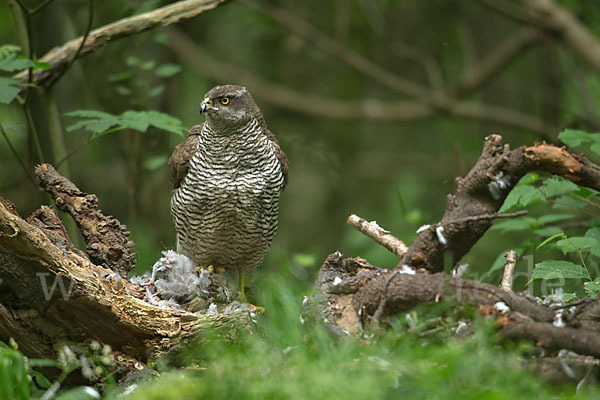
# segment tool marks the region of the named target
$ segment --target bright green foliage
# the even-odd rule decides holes
[[[600,242],[596,238],[590,237],[571,237],[560,240],[556,244],[558,249],[562,250],[563,254],[575,253],[579,253],[582,251],[589,251],[593,248],[600,249]]]
[[[184,134],[186,130],[182,125],[180,120],[167,114],[156,111],[135,111],[129,110],[118,116],[95,110],[76,110],[64,114],[70,117],[79,117],[81,120],[67,127],[67,131],[73,131],[79,129],[86,129],[92,133],[92,139],[94,139],[110,133],[125,129],[130,129],[144,132],[151,126],[173,133],[180,135]]]
[[[600,155],[600,133],[596,133],[592,134],[584,131],[567,129],[563,131],[559,134],[559,138],[562,142],[571,147],[575,147],[585,143],[586,144],[590,145],[590,150],[596,154]]]
[[[570,181],[558,176],[541,176],[537,173],[529,173],[523,177],[507,197],[505,202],[501,208],[502,212],[527,207],[535,212],[523,217],[495,222],[493,228],[525,238],[518,245],[520,256],[530,255],[535,259],[532,280],[566,278],[564,289],[570,291],[569,296],[596,296],[598,285],[594,279],[600,279],[600,220],[593,217],[600,215],[600,194],[593,190],[581,187]],[[570,146],[600,143],[600,134],[593,134],[576,130],[565,130],[560,135],[561,141]],[[502,251],[494,264],[492,271],[501,268],[504,260]],[[563,255],[567,260],[556,259]]]
[[[30,68],[37,69],[45,69],[50,68],[48,64],[37,61],[33,61],[27,58],[17,55],[21,50],[19,46],[11,45],[0,46],[0,71],[15,73],[22,70]],[[20,86],[34,86],[23,82],[18,79],[6,76],[0,76],[0,103],[4,103],[7,104],[13,101],[18,95],[20,91]]]
[[[536,264],[533,273],[532,279],[553,279],[562,278],[566,279],[573,278],[589,278],[589,275],[585,269],[581,266],[568,261],[556,260],[547,260]]]
[[[0,399],[16,399],[23,400],[30,399],[30,379],[27,373],[26,362],[24,356],[18,351],[5,345],[4,343],[0,342]]]
[[[519,206],[524,207],[532,203],[543,200],[544,196],[542,192],[537,188],[529,185],[518,184],[509,194],[506,199],[500,211],[503,212],[514,207]]]
[[[594,281],[584,283],[584,289],[588,297],[592,298],[593,300],[600,292],[600,283],[599,279]]]
[[[549,198],[568,193],[578,191],[578,186],[572,182],[560,177],[555,176],[544,180],[542,185],[540,189],[546,198]]]

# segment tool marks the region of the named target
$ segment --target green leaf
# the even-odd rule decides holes
[[[572,301],[577,299],[577,294],[575,293],[563,293],[562,298],[562,302],[565,303]]]
[[[138,57],[132,56],[128,56],[125,61],[126,65],[129,66],[137,66],[141,64],[142,62]]]
[[[595,256],[600,258],[600,227],[593,227],[587,230],[583,237],[590,238],[594,238],[597,242],[597,244],[590,248],[589,247],[589,252]]]
[[[565,233],[560,233],[549,237],[537,246],[536,249],[539,249],[547,244],[552,241],[558,238],[563,238],[567,237],[563,234]]]
[[[187,130],[185,127],[183,127],[180,120],[171,116],[167,114],[156,111],[146,111],[146,115],[148,119],[150,124],[160,129],[168,131],[179,135],[184,136]]]
[[[573,211],[573,209],[580,209],[585,207],[589,204],[585,200],[569,195],[562,195],[554,200],[554,204],[553,204],[552,208],[558,210],[562,210]]]
[[[117,82],[131,78],[133,75],[129,72],[120,72],[122,73],[118,73],[109,75],[108,80],[110,82]]]
[[[597,142],[591,145],[590,150],[596,154],[600,155],[600,141]]]
[[[79,129],[85,129],[93,133],[93,139],[115,131],[127,128],[144,132],[147,130],[150,125],[160,129],[181,135],[185,133],[186,130],[178,119],[157,111],[137,111],[129,110],[118,116],[95,110],[76,110],[64,114],[69,117],[78,117],[83,119],[68,126],[66,131],[71,131]]]
[[[542,226],[548,224],[562,221],[567,220],[572,220],[576,218],[577,216],[573,214],[550,214],[542,216],[538,219],[538,225]]]
[[[165,33],[155,33],[153,36],[153,40],[157,43],[165,45],[168,45],[169,36]]]
[[[503,205],[500,210],[501,213],[512,208],[513,207],[518,205],[524,207],[531,203],[544,199],[544,196],[540,190],[535,187],[527,185],[520,186],[516,186],[508,195]]]
[[[124,96],[128,96],[132,94],[132,93],[131,89],[127,87],[122,85],[118,85],[116,88],[117,93]]]
[[[541,190],[545,195],[547,197],[553,197],[576,191],[580,188],[577,185],[570,181],[556,176],[551,177],[551,178],[544,180]]]
[[[600,227],[593,227],[589,229],[588,229],[584,235],[584,237],[591,237],[600,240]]]
[[[157,76],[162,77],[170,77],[178,73],[182,70],[182,66],[175,64],[163,64],[154,70],[154,74]]]
[[[47,70],[51,68],[51,66],[49,63],[36,60],[32,60],[32,61],[34,64],[33,70]]]
[[[136,130],[143,132],[145,132],[150,124],[145,112],[131,111],[132,110],[124,112],[119,118],[120,125]]]
[[[565,255],[569,253],[585,251],[595,246],[598,246],[599,243],[597,239],[590,237],[573,237],[567,238],[561,240],[556,243],[557,248],[559,248]]]
[[[532,280],[539,279],[555,279],[560,278],[565,279],[588,278],[588,272],[581,266],[568,261],[556,260],[547,260],[535,265],[532,276]]]
[[[28,373],[30,375],[35,379],[36,384],[42,388],[46,389],[50,388],[51,384],[51,383],[44,375],[37,371],[33,370],[29,370]]]
[[[113,127],[121,125],[119,118],[111,114],[95,110],[76,110],[64,114],[69,117],[76,117],[87,118],[66,127],[68,132],[79,129],[85,129],[95,134],[102,133]]]
[[[498,230],[502,230],[503,232],[518,231],[527,230],[531,230],[535,228],[536,220],[530,217],[521,217],[523,218],[507,219],[502,221],[494,222],[493,229]]]
[[[11,72],[14,71],[23,70],[27,68],[33,67],[36,65],[32,61],[24,57],[19,57],[15,54],[1,60],[0,61],[0,70]]]
[[[301,267],[307,268],[311,268],[315,266],[316,262],[316,258],[313,254],[305,253],[295,253],[292,257],[292,262],[297,265]]]
[[[592,134],[581,130],[566,129],[559,134],[559,139],[569,147],[575,147],[583,143],[587,143],[592,141]]]
[[[154,69],[156,62],[153,60],[149,60],[141,63],[139,66],[142,70],[147,71]]]
[[[592,299],[596,298],[596,297],[600,292],[600,281],[598,280],[594,280],[596,281],[586,282],[584,284],[584,289],[587,295]]]
[[[20,89],[17,85],[22,83],[19,79],[7,77],[0,77],[0,103],[8,104],[14,100],[18,95],[20,91]]]
[[[517,185],[519,186],[524,185],[530,185],[540,180],[540,176],[539,173],[535,172],[530,172],[523,176],[519,181]]]
[[[149,94],[150,97],[154,97],[160,95],[164,90],[166,86],[164,84],[160,84],[151,89],[148,94]]]
[[[543,237],[547,237],[560,234],[564,232],[558,227],[554,226],[545,226],[547,227],[543,227],[534,229],[534,231],[535,235]]]
[[[17,45],[7,44],[0,46],[0,60],[2,60],[11,56],[16,53],[20,53],[21,51],[21,47]]]

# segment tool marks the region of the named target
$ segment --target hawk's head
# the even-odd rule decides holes
[[[214,125],[224,127],[242,125],[259,116],[260,111],[247,89],[245,87],[234,85],[224,85],[215,87],[206,93],[200,107],[200,113],[205,113],[207,121]]]

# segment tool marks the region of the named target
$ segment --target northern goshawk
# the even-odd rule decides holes
[[[172,182],[175,188],[171,201],[171,210],[177,233],[177,251],[189,257],[199,265],[225,269],[239,283],[241,296],[245,299],[244,278],[254,271],[262,262],[277,229],[278,209],[280,195],[288,181],[288,161],[275,136],[267,127],[261,112],[246,88],[234,85],[215,86],[208,92],[201,104],[200,112],[206,115],[205,123],[191,127],[185,141],[178,145],[169,159]]]

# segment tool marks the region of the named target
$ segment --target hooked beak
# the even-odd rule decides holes
[[[211,99],[209,97],[205,97],[200,106],[200,113],[202,114],[207,112],[210,110],[216,110],[218,109],[214,107],[213,108]]]

